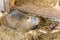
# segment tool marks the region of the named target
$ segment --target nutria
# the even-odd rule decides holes
[[[29,15],[31,16],[25,14],[25,13],[22,12],[18,10],[15,10],[11,12],[6,16],[6,19],[10,27],[16,29],[17,28],[21,28],[21,27],[26,30],[30,30],[36,25],[39,23],[39,17],[38,19],[35,15],[33,16]]]

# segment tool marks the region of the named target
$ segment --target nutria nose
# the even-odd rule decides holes
[[[36,25],[33,27],[33,31],[34,30],[38,29],[38,25]]]

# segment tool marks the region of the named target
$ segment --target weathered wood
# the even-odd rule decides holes
[[[5,11],[4,6],[4,0],[0,0],[0,11]]]

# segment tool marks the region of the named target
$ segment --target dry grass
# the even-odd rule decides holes
[[[48,30],[45,30],[45,28],[42,27],[41,29],[38,30],[31,30],[27,32],[24,31],[24,29],[20,30],[21,28],[18,27],[17,29],[12,29],[9,27],[8,23],[7,23],[5,18],[0,19],[0,40],[60,40],[60,31],[55,33],[49,33],[53,31],[48,31]],[[21,5],[20,4],[18,5],[19,7],[18,9],[22,10],[22,11],[26,11],[30,13],[36,13],[38,16],[44,16],[44,17],[53,17],[54,16],[54,18],[56,18],[59,19],[60,16],[60,12],[54,9],[49,7],[51,7],[51,4],[55,5],[55,3],[56,1],[53,0],[25,0],[23,5],[23,1]],[[48,33],[45,34],[45,33],[40,32],[39,30],[42,30],[42,28],[46,31],[48,31]],[[56,16],[56,13],[57,13],[57,16]],[[48,6],[49,8],[47,8]],[[47,14],[47,16],[45,14]],[[21,2],[20,3],[21,3]],[[19,5],[20,5],[20,6]],[[42,8],[43,7],[43,8]]]

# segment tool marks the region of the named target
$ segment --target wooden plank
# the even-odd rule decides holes
[[[0,0],[0,11],[5,11],[4,6],[4,0]]]

